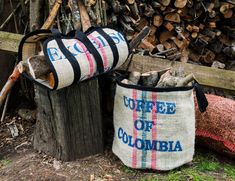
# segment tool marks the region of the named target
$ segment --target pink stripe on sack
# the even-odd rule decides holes
[[[90,54],[88,50],[87,52],[87,49],[83,43],[82,43],[78,40],[76,40],[77,42],[84,52],[88,60],[89,64],[89,73],[88,77],[90,78],[94,73],[94,66],[91,54]]]
[[[134,123],[137,119],[137,113],[135,109],[133,109],[133,137],[134,143],[137,137],[137,131],[134,125]],[[133,148],[132,157],[132,167],[135,168],[136,168],[137,162],[137,150],[134,146]],[[137,90],[133,89],[133,99],[136,100],[137,98]]]
[[[105,50],[104,49],[104,48],[98,39],[99,38],[97,38],[90,34],[90,35],[87,36],[91,38],[94,40],[95,40],[96,44],[100,47],[101,54],[103,62],[104,70],[107,70],[108,68],[108,62]]]
[[[156,140],[157,138],[157,117],[156,106],[153,106],[152,113],[152,119],[153,123],[152,132],[152,140]],[[151,167],[152,169],[156,169],[157,157],[156,152],[153,148],[152,152]],[[156,92],[152,92],[152,100],[155,104],[156,103],[157,97],[157,96]]]

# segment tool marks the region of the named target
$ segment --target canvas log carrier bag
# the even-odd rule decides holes
[[[180,166],[188,162],[192,161],[194,153],[195,135],[195,116],[193,90],[195,90],[198,99],[198,103],[201,111],[205,111],[207,105],[207,101],[200,87],[196,84],[190,87],[162,88],[153,88],[136,85],[131,85],[122,83],[123,77],[119,77],[117,80],[117,84],[114,107],[114,124],[115,132],[112,150],[122,161],[126,165],[133,168],[139,168],[143,169],[148,168],[159,170],[169,170]]]
[[[74,83],[88,79],[116,68],[122,65],[128,57],[130,52],[128,43],[123,34],[111,28],[105,27],[104,28],[98,27],[93,27],[84,33],[80,31],[72,32],[65,36],[55,29],[51,30],[38,30],[28,34],[22,40],[19,47],[19,60],[27,61],[28,58],[35,55],[41,50],[45,56],[45,58],[50,67],[54,81],[52,86],[48,82],[39,78],[33,80],[35,82],[51,90],[61,89]],[[25,74],[24,75],[32,80],[31,78]]]

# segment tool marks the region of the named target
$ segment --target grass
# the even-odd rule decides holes
[[[206,155],[198,154],[195,158],[195,162],[197,170],[202,171],[200,172],[213,171],[217,171],[220,167],[220,163],[215,159],[216,158],[210,155]]]
[[[123,171],[128,174],[132,174],[132,175],[137,173],[139,179],[135,179],[141,181],[218,181],[222,180],[229,181],[235,181],[235,165],[233,161],[229,161],[226,157],[227,156],[221,157],[220,157],[214,153],[208,152],[204,150],[198,149],[200,150],[197,150],[193,160],[192,164],[186,165],[168,172],[164,172],[156,173],[152,172],[147,174],[142,174],[145,172],[132,169],[127,167],[123,167]]]
[[[235,168],[234,164],[233,166],[229,164],[225,164],[224,167],[224,171],[227,176],[228,177],[234,180],[235,180]]]
[[[137,172],[137,171],[124,165],[122,169],[124,173],[131,174],[136,174]]]
[[[7,165],[11,163],[11,160],[7,159],[3,159],[1,160],[0,161],[0,168]]]

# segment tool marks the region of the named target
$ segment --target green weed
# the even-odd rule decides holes
[[[122,168],[123,172],[129,174],[135,174],[137,171],[124,165]]]
[[[183,177],[182,178],[182,173],[179,171],[171,171],[167,176],[167,180],[170,181],[181,181]]]
[[[7,165],[11,163],[11,160],[7,159],[2,159],[4,160],[0,160],[0,168]]]
[[[218,162],[210,161],[206,159],[204,160],[202,160],[199,164],[198,162],[197,168],[198,170],[203,172],[208,171],[215,171],[219,169],[220,165]]]
[[[157,178],[151,177],[146,177],[139,180],[140,181],[161,181]]]
[[[204,175],[196,170],[195,168],[187,168],[182,170],[182,174],[183,174],[185,179],[187,180],[200,181],[214,181],[214,178],[210,176]]]
[[[225,164],[224,167],[224,171],[228,177],[229,177],[235,180],[235,167],[231,165],[227,164]]]

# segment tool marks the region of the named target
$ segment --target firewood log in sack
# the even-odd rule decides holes
[[[199,107],[202,112],[207,108],[207,101],[203,93],[198,84],[194,84],[194,86],[186,87],[160,88],[147,87],[136,85],[126,84],[122,81],[127,77],[122,76],[122,77],[117,78],[117,83],[114,107],[114,124],[115,132],[112,150],[121,160],[126,165],[133,168],[140,168],[142,169],[149,168],[157,170],[171,170],[191,161],[192,161],[194,153],[195,133],[195,115],[193,91],[195,89],[198,100]]]
[[[230,99],[208,94],[206,95],[209,105],[206,112],[200,113],[198,109],[198,105],[196,103],[196,139],[199,143],[208,147],[220,153],[229,155],[231,157],[235,158],[235,101]]]
[[[41,49],[45,57],[45,60],[50,67],[51,73],[45,77],[33,78],[24,73],[24,75],[40,85],[42,85],[51,90],[57,90],[68,86],[76,82],[82,81],[93,77],[119,67],[125,62],[128,57],[130,52],[129,45],[123,34],[111,28],[92,27],[84,33],[80,31],[73,32],[63,36],[57,29],[47,30],[38,30],[30,33],[23,38],[19,47],[19,59],[24,61],[37,54]],[[43,47],[39,45],[43,43]]]

